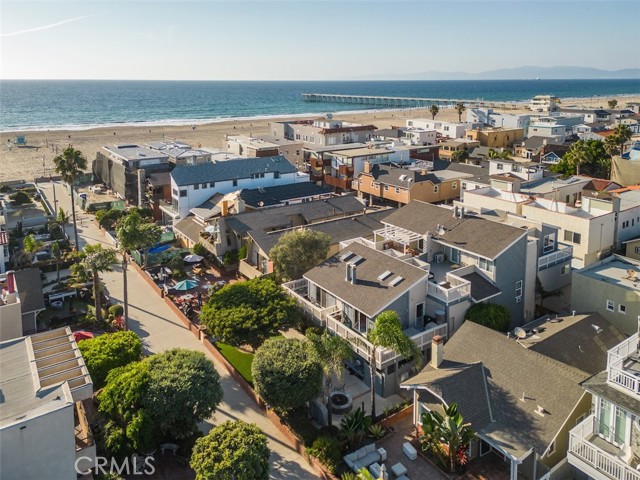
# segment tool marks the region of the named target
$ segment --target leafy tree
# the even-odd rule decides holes
[[[458,163],[466,161],[469,157],[469,153],[466,148],[462,150],[458,150],[454,151],[451,157],[451,161]]]
[[[100,323],[102,320],[102,313],[100,289],[100,281],[99,274],[104,272],[111,271],[111,267],[116,261],[116,251],[111,248],[105,248],[100,244],[91,244],[86,245],[82,253],[82,262],[85,272],[90,273],[92,278],[96,317],[96,322]]]
[[[455,473],[459,467],[468,463],[467,450],[471,442],[477,436],[468,423],[464,423],[463,418],[458,411],[456,402],[445,408],[444,417],[435,411],[423,413],[421,419],[423,431],[421,438],[422,448],[435,454],[445,468],[451,473]]]
[[[232,284],[214,293],[202,309],[201,320],[209,329],[213,336],[224,343],[238,347],[249,344],[254,350],[267,339],[276,335],[281,330],[289,328],[295,324],[298,319],[297,309],[294,300],[283,292],[282,288],[272,279],[263,277],[258,277],[246,282]]]
[[[145,402],[146,408],[156,421],[163,432],[169,433],[176,438],[187,438],[196,431],[198,422],[210,417],[221,402],[223,397],[223,392],[220,382],[220,377],[212,362],[201,352],[182,349],[172,349],[157,355],[152,356],[147,359],[150,367],[150,381]]]
[[[432,118],[434,121],[436,116],[439,112],[439,107],[435,104],[433,104],[429,109],[430,114],[431,112]]]
[[[78,345],[88,369],[94,384],[97,388],[101,388],[104,384],[108,373],[112,370],[140,360],[142,349],[142,344],[138,335],[133,332],[117,332],[115,333],[101,335],[97,337],[80,341]]]
[[[305,229],[301,229],[286,233],[279,239],[275,246],[271,248],[269,255],[273,262],[276,275],[280,278],[286,280],[293,280],[301,278],[304,273],[317,265],[321,262],[326,259],[331,241],[331,237],[325,233]]]
[[[55,171],[61,175],[64,182],[68,184],[70,190],[75,243],[76,249],[79,249],[79,245],[77,229],[74,193],[74,184],[78,177],[87,167],[87,161],[81,151],[75,149],[70,145],[62,152],[64,154],[54,157]]]
[[[205,436],[198,439],[193,449],[190,461],[191,468],[195,471],[197,480],[267,480],[269,476],[269,459],[270,453],[265,435],[256,425],[237,420],[227,422],[215,427]]]
[[[497,331],[506,332],[508,331],[510,323],[510,314],[508,309],[502,305],[478,303],[468,309],[466,315],[466,319]]]
[[[332,437],[320,436],[313,442],[312,446],[306,449],[306,453],[318,459],[331,473],[335,473],[342,460],[342,448],[339,440]]]
[[[43,248],[43,242],[36,240],[35,235],[29,234],[24,238],[23,243],[23,249],[25,254],[29,260],[29,262],[33,262],[35,254]]]
[[[466,108],[462,102],[460,102],[456,104],[455,109],[459,117],[459,122],[461,122],[461,118],[462,114],[466,109]]]
[[[324,376],[324,390],[325,402],[327,406],[328,418],[328,425],[332,426],[332,414],[330,398],[331,391],[333,390],[333,376],[335,375],[340,383],[344,376],[344,363],[348,360],[353,357],[353,351],[349,342],[345,339],[337,335],[332,335],[326,330],[320,335],[311,331],[306,334],[310,344],[312,354],[322,367]]]
[[[303,406],[307,402],[317,397],[321,390],[322,374],[322,368],[318,361],[310,354],[309,342],[300,340],[279,337],[267,340],[256,352],[252,366],[252,374],[256,391],[268,404],[275,408],[287,411]]]
[[[118,223],[116,233],[122,259],[123,286],[124,296],[124,329],[128,330],[128,287],[127,278],[128,252],[132,250],[137,250],[142,248],[147,249],[159,242],[162,232],[160,227],[152,223],[147,222],[141,217],[137,211],[133,211],[121,219]]]
[[[618,104],[617,100],[613,99],[608,101],[608,105],[610,109],[614,109],[617,105]]]
[[[376,376],[376,353],[379,348],[384,348],[389,349],[406,358],[414,357],[415,361],[415,365],[418,369],[422,362],[422,357],[421,352],[417,346],[409,337],[404,334],[399,316],[395,311],[388,310],[379,314],[376,318],[373,326],[367,333],[367,338],[372,345],[370,349],[369,368],[370,372],[371,414],[372,419],[376,418],[375,380]]]
[[[62,254],[59,242],[56,239],[51,245],[50,249],[51,255],[54,259],[56,264],[56,278],[57,286],[61,285],[60,284],[60,276],[59,265]]]
[[[127,215],[126,211],[114,208],[107,210],[100,210],[95,214],[96,219],[101,227],[106,230],[111,230],[116,225],[119,220]]]
[[[551,171],[567,176],[584,174],[600,178],[607,177],[610,169],[611,160],[605,149],[605,144],[599,140],[580,140],[572,144],[568,152],[564,154],[561,161],[557,164],[550,167]]]
[[[112,370],[107,374],[105,387],[98,396],[100,402],[99,410],[124,429],[130,449],[141,449],[141,445],[153,444],[160,436],[178,439],[187,438],[197,431],[197,423],[209,417],[222,400],[223,394],[219,375],[212,363],[200,352],[177,349],[173,349]]]

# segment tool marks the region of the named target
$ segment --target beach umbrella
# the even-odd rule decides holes
[[[216,233],[217,233],[218,229],[219,228],[215,225],[209,225],[204,229],[206,233],[211,233],[209,234]]]
[[[183,260],[184,261],[188,263],[196,263],[202,261],[204,257],[195,254],[191,254],[184,257]]]
[[[77,331],[72,333],[75,341],[78,342],[82,340],[93,338],[94,338],[95,335],[91,332],[85,331]]]
[[[198,282],[191,280],[184,280],[175,284],[173,288],[176,290],[186,291],[197,287],[198,286]]]

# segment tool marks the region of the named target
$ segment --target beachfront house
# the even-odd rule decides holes
[[[224,194],[244,188],[250,189],[305,182],[309,182],[309,175],[297,171],[296,167],[281,156],[239,159],[185,166],[179,166],[171,171],[171,185],[172,201],[171,205],[161,204],[162,211],[175,221],[186,217],[189,213],[190,209],[195,208],[207,201],[216,193]]]
[[[459,412],[477,434],[477,439],[472,442],[469,452],[472,464],[476,458],[492,455],[504,462],[505,478],[535,480],[562,480],[575,477],[566,457],[570,447],[569,430],[589,416],[591,397],[580,384],[605,366],[608,350],[624,337],[605,320],[595,315],[578,315],[556,318],[545,318],[527,325],[519,332],[520,336],[508,336],[472,322],[466,322],[446,344],[434,337],[431,352],[431,362],[418,374],[402,383],[401,387],[413,393],[413,422],[420,429],[423,412],[436,411],[442,414],[444,406],[457,403]],[[594,476],[596,480],[606,476]]]
[[[467,108],[466,113],[466,118],[467,122],[480,124],[485,126],[506,128],[511,129],[524,129],[525,132],[529,125],[531,116],[527,114],[498,113],[489,108]]]
[[[537,112],[552,112],[557,110],[560,102],[560,98],[550,95],[537,95],[530,100],[529,107],[532,111]]]
[[[496,149],[507,148],[512,149],[514,144],[523,142],[525,129],[521,128],[495,127],[484,127],[465,131],[465,138],[468,140],[476,140],[480,142],[480,146],[490,147]]]
[[[329,113],[326,117],[322,117],[311,120],[300,120],[277,122],[271,122],[271,131],[274,137],[287,139],[287,140],[304,142],[305,146],[331,146],[352,143],[363,143],[370,140],[377,128],[373,125],[367,125],[351,123],[341,120],[335,119]]]
[[[0,411],[0,477],[4,480],[42,479],[73,480],[96,464],[96,447],[82,401],[91,399],[93,394],[93,384],[70,328],[66,327],[33,335],[0,342],[0,391],[2,395],[2,407]]]
[[[465,138],[465,131],[481,127],[481,123],[471,122],[458,123],[422,118],[406,119],[406,127],[411,128],[425,130],[435,130],[439,138],[460,139]]]

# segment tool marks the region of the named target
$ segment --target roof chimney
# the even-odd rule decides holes
[[[425,176],[428,174],[428,170],[423,168],[423,169],[420,170],[420,175]]]
[[[357,285],[357,268],[355,264],[352,264],[351,267],[351,284],[355,285],[356,283]]]
[[[370,174],[372,169],[372,163],[368,161],[365,161],[364,164],[364,173]]]
[[[6,272],[7,278],[8,289],[8,293],[11,294],[16,292],[15,276],[15,272],[12,270]]]
[[[441,335],[436,335],[432,338],[431,349],[431,366],[436,369],[441,365],[443,358],[443,343],[444,339]]]
[[[453,210],[453,218],[458,218],[459,212],[459,207],[456,205]]]
[[[225,217],[228,215],[228,202],[227,200],[223,200],[221,203],[221,214],[224,218]]]
[[[346,282],[350,282],[351,280],[351,264],[347,263],[345,265],[346,269],[345,274],[345,280]]]

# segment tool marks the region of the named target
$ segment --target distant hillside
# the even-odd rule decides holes
[[[460,72],[444,72],[436,71],[408,74],[393,74],[370,76],[365,80],[485,80],[494,80],[543,79],[640,79],[640,68],[634,68],[610,71],[587,67],[557,66],[551,67],[524,66],[513,68],[499,69],[476,73]]]

